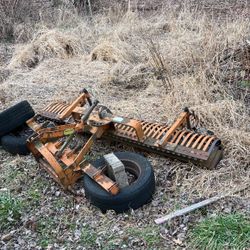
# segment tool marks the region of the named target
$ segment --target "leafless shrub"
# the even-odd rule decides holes
[[[21,23],[26,22],[30,19],[35,20],[33,21],[38,20],[39,16],[39,10],[35,9],[31,2],[30,1],[20,0],[0,0],[0,38],[3,39],[10,40],[14,40],[15,25]]]
[[[122,13],[125,9],[126,12],[127,1],[123,0],[111,1],[93,0],[70,0],[73,5],[77,8],[79,14],[80,13],[92,16],[93,14],[98,12],[99,13],[103,11],[106,11],[110,9],[114,10],[118,8],[116,7],[121,7],[120,10],[122,9]]]
[[[157,44],[154,42],[153,42],[152,38],[146,40],[144,35],[144,40],[146,44],[149,51],[149,54],[151,58],[150,62],[152,66],[154,69],[154,73],[157,80],[161,80],[163,84],[165,87],[166,92],[170,91],[172,89],[172,85],[173,85],[170,73],[165,62],[165,60],[160,50],[159,44]]]
[[[65,6],[69,9],[73,8],[68,2],[68,0],[51,0],[37,1],[15,0],[0,0],[0,40],[3,40],[19,42],[25,42],[31,39],[37,24],[41,22],[50,26],[54,25],[61,14],[62,11],[60,10],[61,6]]]

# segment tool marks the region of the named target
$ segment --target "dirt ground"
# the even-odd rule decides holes
[[[207,217],[212,217],[220,213],[241,212],[249,216],[250,209],[249,190],[241,192],[161,226],[156,226],[153,219],[208,197],[235,189],[248,184],[250,180],[250,132],[249,103],[250,57],[246,56],[250,51],[247,41],[250,28],[248,19],[243,15],[220,23],[202,13],[198,15],[189,9],[180,10],[172,9],[160,14],[142,17],[133,12],[123,15],[119,12],[111,12],[106,16],[95,16],[93,23],[75,18],[67,19],[72,27],[68,28],[63,25],[63,17],[52,31],[46,28],[36,34],[35,39],[25,44],[1,44],[0,55],[0,110],[4,109],[22,100],[28,100],[36,110],[40,110],[52,101],[62,100],[68,102],[78,95],[79,91],[84,87],[103,104],[109,107],[115,113],[146,120],[172,123],[185,106],[194,109],[201,118],[202,125],[214,131],[222,141],[225,149],[224,157],[215,170],[202,169],[190,163],[184,163],[139,151],[145,156],[150,160],[155,171],[156,189],[152,202],[137,210],[117,215],[111,211],[103,214],[86,200],[81,182],[76,187],[77,196],[63,192],[38,165],[32,156],[13,156],[0,148],[0,188],[9,190],[14,197],[23,201],[24,207],[20,221],[10,229],[0,232],[0,238],[5,235],[11,233],[11,238],[0,241],[1,249],[193,249],[188,243],[188,231],[198,222]],[[118,143],[100,141],[94,147],[91,153],[93,157],[113,151],[138,151]],[[152,39],[165,63],[163,75],[159,75],[162,69],[154,62],[150,53],[150,39],[145,39],[145,34]],[[73,52],[69,54],[61,49],[62,39],[66,39]],[[168,79],[169,87],[161,78]],[[46,35],[40,40],[42,34]]]

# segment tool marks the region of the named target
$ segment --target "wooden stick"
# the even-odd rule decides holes
[[[225,197],[241,191],[248,188],[250,185],[248,185],[244,187],[236,190],[232,192],[222,195],[215,196],[210,198],[194,204],[185,208],[178,210],[160,218],[156,219],[155,222],[157,224],[161,224],[167,221],[176,217],[184,215],[197,209],[203,207],[216,201]]]

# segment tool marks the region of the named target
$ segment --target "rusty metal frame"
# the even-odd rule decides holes
[[[87,91],[85,89],[71,104],[59,103],[52,103],[26,123],[34,132],[27,142],[28,147],[40,163],[61,186],[65,189],[70,189],[74,184],[84,173],[89,176],[107,191],[114,195],[118,193],[119,189],[117,184],[93,166],[86,160],[86,156],[97,139],[102,137],[123,142],[150,151],[187,161],[199,162],[204,163],[211,161],[211,156],[216,148],[220,148],[220,140],[215,136],[200,134],[192,130],[190,122],[191,112],[186,108],[171,126],[163,124],[142,121],[121,116],[116,116],[110,113],[104,117],[100,115],[97,101],[93,104]],[[72,139],[83,133],[90,134],[90,137],[84,145],[79,145],[72,149],[68,146]],[[54,127],[47,127],[43,124],[39,124],[35,118],[40,117],[60,123]],[[87,102],[91,108],[86,108]],[[216,159],[220,159],[220,153]]]

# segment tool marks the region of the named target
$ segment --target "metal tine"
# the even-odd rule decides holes
[[[114,127],[117,129],[119,129],[119,124],[114,123]]]
[[[155,130],[157,133],[157,128],[161,128],[159,126],[159,124],[155,124],[154,126],[148,134],[148,135],[146,136],[151,137],[151,135],[155,133]],[[152,137],[153,137],[153,136],[152,135]]]
[[[191,145],[194,140],[198,135],[199,134],[194,134],[190,139],[186,145],[186,147],[192,146]]]
[[[63,105],[62,109],[61,109],[57,112],[60,114],[64,112],[68,107],[68,105],[64,104],[66,105]]]
[[[58,103],[54,103],[56,104],[51,105],[48,111],[50,112],[54,111],[52,110],[60,104]]]
[[[125,131],[119,131],[119,133],[118,134],[132,138],[134,138],[136,136],[134,132],[132,131],[129,133]]]
[[[133,129],[134,128],[128,127],[130,126],[126,126],[124,127],[123,127],[121,132],[123,135],[130,136]]]
[[[195,133],[193,132],[189,132],[188,136],[187,134],[186,136],[183,141],[182,140],[181,146],[184,146],[187,141],[189,138],[191,136]]]
[[[142,127],[147,125],[149,122],[143,121],[141,121],[141,123]]]
[[[126,131],[126,133],[128,136],[132,136],[132,138],[135,134],[135,130],[134,132],[133,128],[128,128],[130,129]]]
[[[116,123],[115,126],[118,128],[116,129],[120,129],[121,128],[123,124]]]
[[[53,111],[56,113],[58,113],[62,108],[62,104],[59,104],[55,110]]]
[[[209,137],[210,139],[210,136],[208,135],[204,137],[197,148],[199,150],[203,149],[202,148],[203,145],[204,147],[204,144]]]
[[[193,149],[196,147],[201,140],[203,138],[204,138],[205,135],[200,135],[196,140],[192,146]]]
[[[124,124],[117,124],[117,130],[119,131],[115,131],[119,134],[120,134],[124,135],[126,132],[125,128],[128,127]]]
[[[184,131],[178,136],[177,140],[173,143],[178,144],[183,137],[185,133],[189,133],[189,131]]]
[[[118,129],[123,130],[128,126],[126,124],[121,124],[121,127]]]
[[[174,142],[182,131],[181,130],[179,131],[175,131],[175,133],[171,140],[170,141],[171,143],[175,143]]]
[[[135,129],[129,126],[128,126],[126,130],[126,133],[130,136],[135,136],[136,134]]]
[[[207,142],[203,149],[203,151],[207,151],[208,148],[211,143],[215,138],[213,137],[211,137]]]
[[[132,131],[134,129],[131,127],[126,125],[127,126],[123,129],[127,132]]]
[[[148,122],[144,124],[143,123],[142,128],[145,134],[145,130],[151,126],[152,126],[152,123],[148,123]]]
[[[64,104],[62,106],[62,110],[58,111],[62,113],[63,113],[69,106],[70,105]]]
[[[61,103],[57,103],[49,112],[55,112],[55,111],[58,107],[60,104]]]
[[[152,138],[156,139],[159,133],[161,133],[164,129],[164,127],[160,126],[158,130],[152,135]]]
[[[153,122],[150,126],[145,129],[144,133],[147,137],[148,135],[148,134],[151,130],[151,128],[152,130],[155,125]]]
[[[164,134],[168,131],[170,127],[168,126],[166,127],[163,128],[163,129],[158,135],[156,139],[159,140],[163,134]]]
[[[50,104],[43,109],[43,111],[48,111],[49,112],[51,108],[55,107],[53,106],[57,104],[54,103],[52,104]]]

